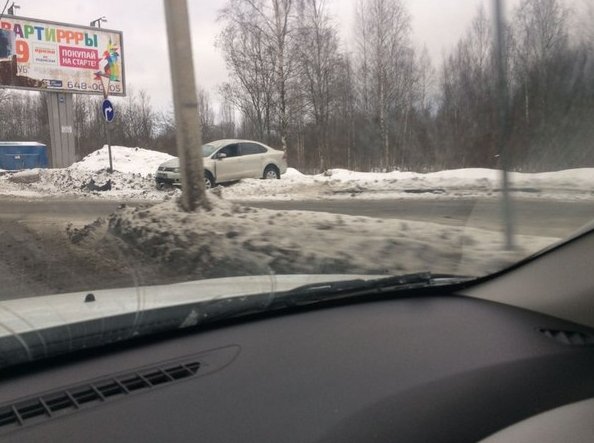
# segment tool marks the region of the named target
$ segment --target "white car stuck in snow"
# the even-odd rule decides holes
[[[268,146],[258,142],[246,140],[228,139],[210,142],[202,146],[202,151],[204,166],[205,185],[208,189],[219,183],[229,182],[247,178],[279,179],[287,170],[286,154],[282,151],[273,149]],[[179,159],[175,158],[159,165],[156,175],[156,182],[158,187],[163,187],[167,185],[181,186]]]

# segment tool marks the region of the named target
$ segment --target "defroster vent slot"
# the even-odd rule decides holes
[[[93,404],[103,403],[112,399],[129,395],[193,377],[199,372],[202,362],[194,360],[182,361],[176,361],[166,365],[156,367],[144,368],[85,383],[35,397],[0,406],[0,429],[11,427],[18,427],[74,411]]]

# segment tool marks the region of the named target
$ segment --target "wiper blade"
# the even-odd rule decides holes
[[[433,274],[429,272],[421,272],[368,280],[360,279],[303,285],[285,292],[276,294],[269,308],[273,309],[288,306],[300,306],[318,302],[334,300],[361,295],[370,295],[396,291],[404,291],[439,286],[464,283],[474,279],[474,277],[456,276],[441,274]]]
[[[275,293],[266,293],[192,302],[186,304],[151,308],[142,311],[142,322],[137,321],[138,312],[130,312],[104,318],[88,320],[64,326],[53,327],[25,332],[19,335],[20,340],[11,335],[0,337],[0,370],[6,367],[71,352],[98,347],[148,335],[170,332],[174,330],[215,323],[222,320],[231,319],[270,312],[287,310],[309,305],[346,299],[355,299],[368,300],[376,294],[386,294],[391,298],[417,295],[424,289],[464,283],[475,278],[438,275],[426,272],[367,280],[361,279],[304,285],[285,292]]]
[[[367,280],[362,278],[350,280],[308,284],[297,287],[287,291],[275,293],[264,293],[205,301],[199,303],[199,314],[191,326],[251,315],[288,309],[314,304],[358,297],[365,298],[380,294],[387,294],[391,297],[395,297],[394,291],[400,296],[410,295],[412,291],[449,285],[461,284],[476,279],[472,277],[465,277],[423,272],[417,273],[371,279]]]

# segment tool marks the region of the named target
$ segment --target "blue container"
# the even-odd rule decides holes
[[[36,142],[0,142],[0,169],[5,170],[17,170],[39,168],[48,168],[48,158],[46,145]]]

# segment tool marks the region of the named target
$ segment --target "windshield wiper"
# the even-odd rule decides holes
[[[301,306],[319,302],[330,301],[357,296],[366,296],[387,293],[397,291],[402,293],[417,289],[465,283],[475,278],[473,277],[457,276],[442,274],[433,274],[429,272],[421,272],[368,280],[362,279],[357,279],[324,283],[316,283],[301,286],[275,295],[269,307],[271,309],[276,309],[284,307]]]
[[[71,324],[24,332],[18,335],[11,335],[0,337],[0,368],[71,352],[98,347],[148,335],[170,332],[174,330],[216,323],[220,321],[277,311],[283,311],[315,304],[342,300],[363,301],[372,300],[374,295],[384,295],[389,298],[395,298],[421,295],[431,288],[442,288],[447,285],[449,290],[474,279],[473,278],[445,275],[436,275],[425,272],[420,273],[366,280],[362,278],[345,281],[309,284],[283,292],[271,292],[206,300],[177,305],[157,307],[142,311],[142,321],[138,322],[138,312],[130,312]]]

